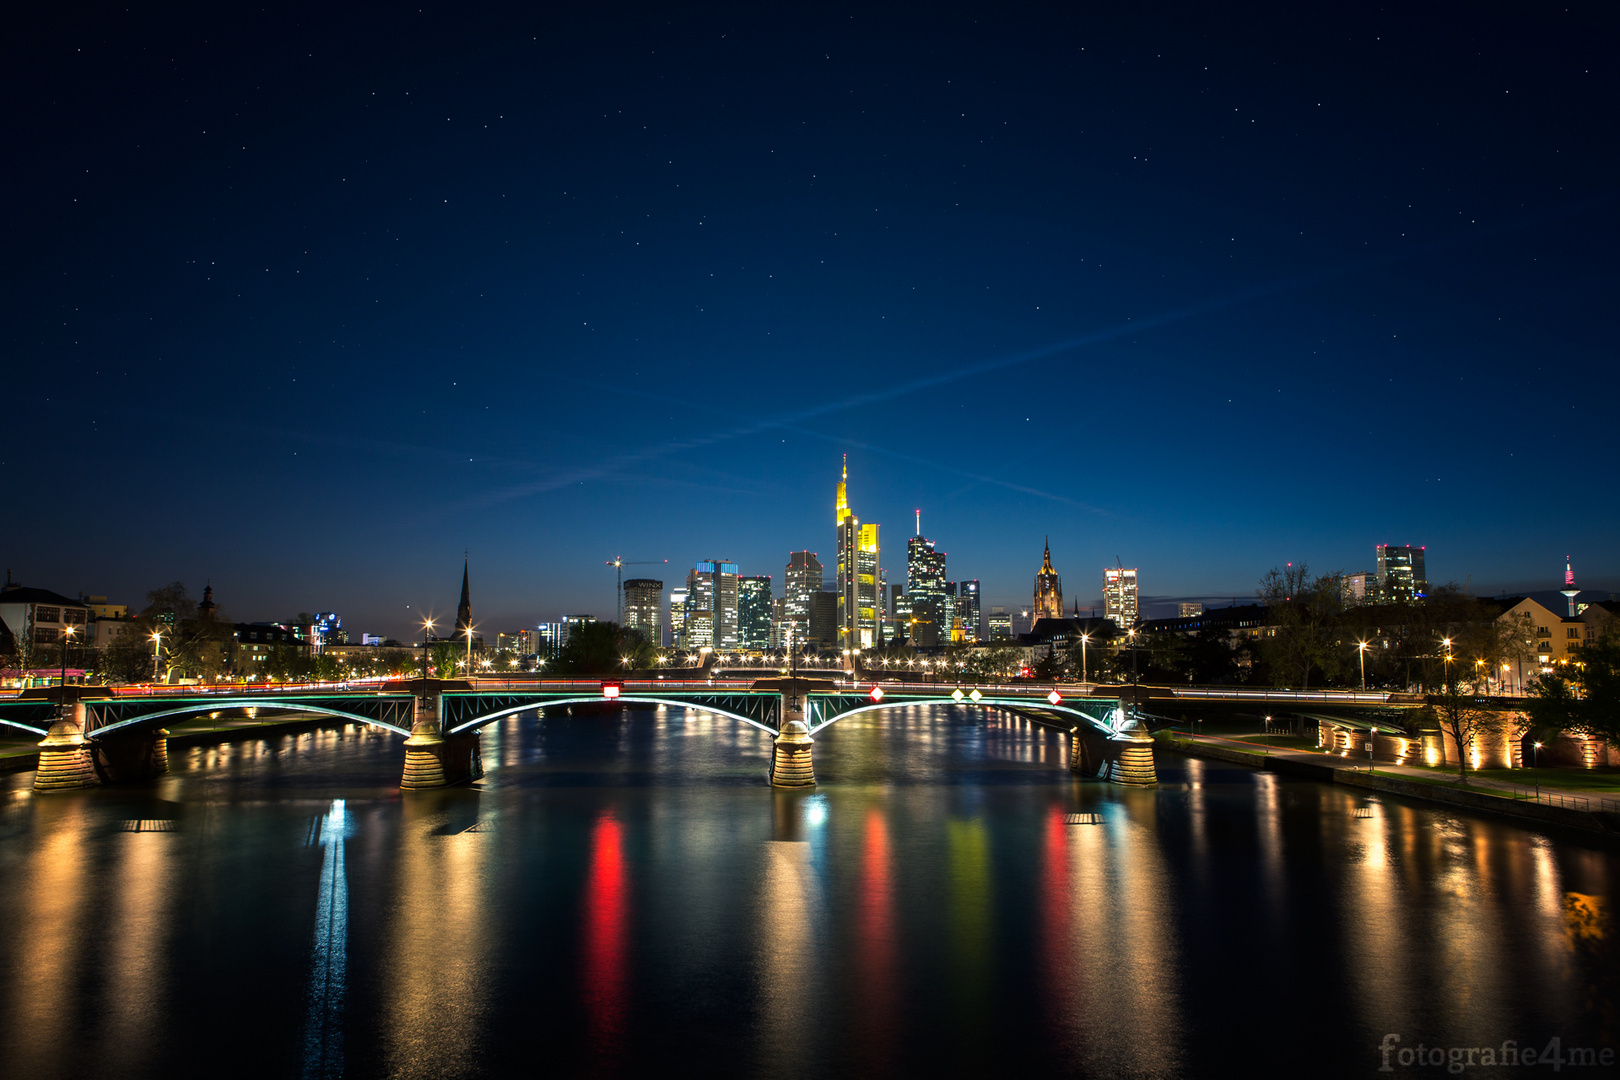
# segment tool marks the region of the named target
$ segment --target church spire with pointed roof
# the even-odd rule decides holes
[[[1059,619],[1064,618],[1060,577],[1051,564],[1049,538],[1047,538],[1043,555],[1043,565],[1035,577],[1031,625],[1043,618]]]
[[[469,558],[464,557],[464,572],[460,600],[458,607],[455,627],[457,636],[464,636],[467,630],[473,627],[470,598],[468,570]]]

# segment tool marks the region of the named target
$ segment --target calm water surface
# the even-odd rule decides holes
[[[775,793],[763,784],[769,737],[728,720],[669,709],[507,720],[484,734],[487,777],[475,787],[401,797],[399,739],[345,729],[172,752],[172,776],[148,788],[33,797],[28,773],[0,778],[0,1065],[8,1077],[449,1077],[485,1074],[861,1076],[894,1073],[1138,1076],[1380,1076],[1379,1040],[1395,1032],[1404,1046],[1613,1045],[1617,959],[1609,913],[1620,876],[1620,849],[1387,798],[1164,754],[1158,790],[1131,791],[1070,779],[1061,737],[1013,718],[956,709],[914,708],[853,717],[817,736],[815,793]],[[1555,1075],[1550,1067],[1468,1075]]]

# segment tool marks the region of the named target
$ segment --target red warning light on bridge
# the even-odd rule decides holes
[[[869,696],[873,702],[880,702],[884,695],[881,687],[874,685],[869,693]]]
[[[619,698],[622,691],[622,683],[616,682],[603,682],[601,685],[603,697],[610,700]]]
[[[1055,706],[1059,704],[1063,700],[1061,695],[1054,689],[1046,696],[1049,703]]]

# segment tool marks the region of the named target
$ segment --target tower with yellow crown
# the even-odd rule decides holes
[[[1063,619],[1063,604],[1060,578],[1051,564],[1049,539],[1045,548],[1042,567],[1035,577],[1032,611],[1032,620],[1037,621],[1043,618]]]
[[[878,646],[881,608],[880,593],[881,586],[879,525],[875,524],[861,525],[848,504],[847,490],[848,468],[845,454],[841,478],[837,486],[835,512],[837,535],[838,645],[846,670],[855,671],[860,653]]]

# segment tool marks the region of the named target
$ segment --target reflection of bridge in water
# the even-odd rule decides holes
[[[505,717],[544,709],[639,704],[702,710],[760,730],[774,737],[770,783],[787,788],[814,784],[811,750],[816,733],[850,716],[909,706],[955,706],[1006,711],[1070,732],[1072,771],[1127,785],[1156,783],[1149,730],[1128,699],[1065,694],[1048,687],[952,687],[898,683],[864,684],[861,690],[829,680],[800,677],[734,682],[623,681],[478,684],[461,681],[413,680],[360,688],[335,686],[282,690],[196,690],[132,693],[91,686],[59,688],[45,696],[0,701],[0,724],[43,735],[34,789],[43,791],[82,788],[102,783],[145,779],[167,772],[167,726],[202,716],[248,715],[307,716],[369,725],[403,736],[405,753],[401,786],[407,789],[442,787],[481,777],[480,730]]]

